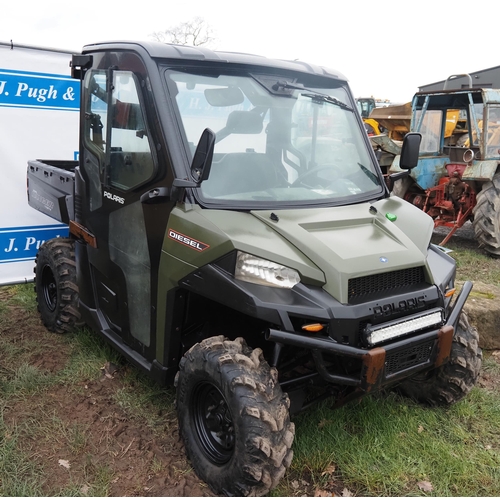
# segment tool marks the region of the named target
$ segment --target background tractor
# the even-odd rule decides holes
[[[478,245],[493,256],[500,257],[500,110],[500,90],[475,88],[468,88],[457,90],[446,90],[430,92],[420,92],[415,95],[411,104],[411,118],[408,130],[422,133],[419,161],[417,167],[394,183],[393,192],[429,214],[433,218],[435,227],[442,226],[449,227],[450,231],[440,244],[446,244],[455,231],[468,221],[472,221]],[[398,142],[391,139],[391,135],[371,138],[382,159],[387,173],[406,172],[399,167]],[[391,131],[402,120],[390,120],[396,114],[392,108],[377,110],[377,118]]]

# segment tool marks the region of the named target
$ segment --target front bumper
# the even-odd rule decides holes
[[[314,360],[318,374],[329,383],[346,386],[352,386],[365,393],[374,391],[408,377],[415,373],[428,370],[443,365],[449,360],[453,339],[454,330],[464,305],[472,288],[472,282],[465,282],[449,313],[445,325],[438,329],[396,341],[383,346],[370,349],[362,349],[338,343],[330,338],[314,336],[308,336],[301,334],[271,329],[266,332],[266,339],[281,344],[286,344],[310,350]],[[324,359],[325,355],[337,355],[361,360],[361,371],[355,375],[335,373],[328,369]]]

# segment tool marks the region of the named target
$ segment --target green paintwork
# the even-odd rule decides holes
[[[176,286],[183,277],[200,267],[210,263],[234,250],[240,250],[287,266],[297,270],[305,284],[321,286],[336,299],[347,304],[348,279],[416,266],[426,266],[427,249],[433,226],[432,219],[420,210],[395,196],[373,203],[339,207],[246,212],[203,209],[196,205],[178,205],[171,214],[167,228],[209,246],[203,252],[165,235],[160,265],[160,287],[158,297],[158,333],[165,330],[165,309],[168,291]],[[163,351],[163,342],[161,334],[158,339],[158,355]],[[389,221],[385,214],[395,214],[395,220]],[[376,208],[375,215],[370,212],[370,205]],[[277,221],[271,219],[271,212],[278,217]]]
[[[378,213],[374,215],[369,212],[370,203],[341,207],[273,211],[279,218],[279,222],[273,222],[270,218],[270,212],[253,213],[267,225],[272,227],[311,259],[325,274],[326,282],[323,288],[333,297],[343,303],[348,303],[348,279],[416,266],[426,266],[427,245],[432,232],[433,224],[431,218],[414,207],[399,199],[393,197],[373,203]],[[397,222],[390,222],[383,216],[387,212],[398,213]],[[385,257],[388,262],[382,262],[380,257]]]
[[[176,286],[183,277],[201,267],[212,262],[236,249],[271,260],[296,269],[305,283],[320,286],[325,283],[324,274],[301,252],[271,228],[263,224],[250,213],[227,210],[211,210],[203,209],[197,205],[179,204],[171,213],[163,245],[159,273],[157,332],[165,332],[165,312],[168,291]],[[201,252],[169,237],[168,230],[173,230],[210,246]],[[157,346],[157,359],[162,360],[164,335],[158,335]]]

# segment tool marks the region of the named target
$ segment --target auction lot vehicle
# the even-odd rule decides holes
[[[394,192],[424,211],[433,218],[435,226],[449,227],[450,231],[440,244],[445,245],[454,233],[468,221],[472,222],[476,238],[480,247],[494,257],[500,257],[500,213],[498,208],[500,199],[500,89],[472,88],[472,81],[469,76],[469,88],[457,90],[446,90],[448,83],[452,82],[454,75],[445,82],[445,91],[419,92],[413,98],[410,130],[423,134],[418,165],[407,178],[398,182]],[[397,155],[388,169],[389,173],[401,172]],[[386,108],[383,112],[391,113],[390,108]]]
[[[276,486],[291,462],[294,427],[289,415],[329,395],[337,406],[385,387],[397,386],[404,393],[429,404],[450,404],[466,395],[476,381],[482,360],[476,331],[461,311],[473,284],[467,281],[455,295],[455,262],[431,243],[432,218],[402,199],[390,196],[345,77],[335,72],[303,63],[154,43],[112,42],[85,46],[82,53],[73,57],[72,71],[82,84],[80,162],[29,161],[28,192],[30,205],[70,225],[70,238],[55,238],[43,244],[37,256],[35,285],[41,318],[50,330],[64,334],[82,320],[108,340],[116,349],[162,384],[176,384],[179,427],[194,470],[218,495],[263,495]],[[416,164],[420,134],[408,134],[402,147],[401,166],[409,168]]]

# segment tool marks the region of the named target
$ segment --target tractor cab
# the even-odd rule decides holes
[[[417,93],[413,99],[410,131],[421,133],[422,138],[419,161],[417,166],[399,189],[398,194],[430,215],[434,220],[435,226],[444,226],[452,228],[441,244],[445,244],[458,228],[473,217],[473,211],[477,203],[476,198],[484,183],[493,179],[500,161],[500,91],[491,89],[468,88],[459,90],[448,90]],[[399,171],[397,156],[389,169],[389,174]]]

